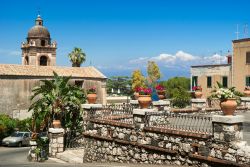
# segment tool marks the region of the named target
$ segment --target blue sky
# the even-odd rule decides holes
[[[244,24],[250,24],[250,14],[249,9],[250,1],[236,0],[209,0],[205,1],[197,0],[74,0],[56,1],[42,0],[38,1],[30,0],[1,0],[0,5],[0,63],[13,64],[21,64],[21,51],[20,46],[21,42],[25,40],[28,31],[34,24],[38,9],[40,9],[44,24],[49,30],[51,34],[52,40],[56,40],[58,44],[57,57],[57,65],[64,66],[71,66],[67,54],[76,46],[82,48],[87,55],[87,59],[83,66],[93,65],[102,71],[106,76],[121,75],[131,75],[132,70],[140,69],[145,73],[146,65],[148,60],[153,60],[157,62],[165,79],[174,76],[190,76],[190,65],[202,64],[221,63],[225,62],[225,56],[228,50],[232,51],[231,45],[231,41],[236,39],[236,29],[238,23],[239,27],[239,38],[248,37],[249,35],[244,35]]]

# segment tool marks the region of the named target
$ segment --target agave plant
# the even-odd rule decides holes
[[[31,98],[33,101],[28,111],[33,110],[33,131],[38,132],[50,127],[53,119],[58,119],[62,121],[62,126],[69,128],[74,128],[77,122],[79,121],[80,117],[81,108],[81,104],[85,102],[86,98],[83,92],[80,88],[76,86],[72,86],[68,84],[70,77],[64,77],[58,76],[58,74],[54,72],[54,78],[51,80],[43,80],[40,86],[36,87],[32,90],[33,94]]]
[[[72,61],[72,66],[75,67],[80,67],[80,66],[84,61],[85,63],[86,58],[86,54],[83,52],[81,48],[79,48],[75,47],[71,53],[68,54],[70,55],[68,55],[70,59],[71,63]]]

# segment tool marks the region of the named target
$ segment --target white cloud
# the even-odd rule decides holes
[[[176,59],[176,56],[175,56],[168,54],[162,53],[164,54],[160,54],[160,55],[156,57],[152,57],[151,60],[153,60],[157,62],[164,61],[162,62],[170,63],[174,63]]]
[[[222,56],[218,54],[213,54],[215,55],[205,57],[203,58],[206,63],[215,64],[222,64],[227,62],[227,57],[226,56]]]
[[[182,51],[178,51],[175,56],[177,56],[175,57],[183,61],[190,61],[198,59],[199,58],[188,53],[186,53]]]
[[[155,62],[170,63],[175,64],[175,63],[180,61],[187,62],[188,62],[199,59],[199,57],[191,55],[191,54],[185,52],[180,50],[176,54],[172,55],[172,54],[163,53],[158,56],[152,57],[151,58],[147,57],[141,57],[137,59],[130,60],[129,63],[133,64],[144,63],[145,63],[150,60],[157,61]]]
[[[148,57],[139,57],[138,59],[134,59],[129,61],[130,64],[138,64],[139,62],[139,64],[147,62],[149,59]]]

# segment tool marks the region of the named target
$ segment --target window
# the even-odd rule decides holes
[[[82,88],[83,82],[84,81],[77,81],[76,79],[75,84],[76,86]]]
[[[196,76],[192,76],[192,87],[197,86],[198,82],[197,84],[198,80],[198,77]]]
[[[228,77],[227,76],[223,76],[222,81],[222,86],[226,88],[228,87]]]
[[[45,40],[41,40],[41,46],[45,46]]]
[[[211,88],[212,86],[212,80],[211,76],[207,76],[207,88]]]
[[[246,79],[246,86],[250,86],[250,76],[247,76]]]
[[[41,56],[40,59],[40,66],[47,66],[47,57],[45,56]]]
[[[29,65],[29,59],[27,55],[25,58],[24,66],[25,65]]]
[[[247,52],[246,55],[246,64],[250,64],[250,52]]]

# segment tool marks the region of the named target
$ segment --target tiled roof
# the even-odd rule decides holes
[[[94,67],[90,66],[91,67],[70,67],[50,66],[40,66],[24,65],[4,64],[0,64],[0,76],[35,76],[46,77],[53,76],[53,71],[55,71],[58,75],[63,76],[70,76],[80,78],[99,78],[106,79],[106,76],[101,73],[101,72]]]

